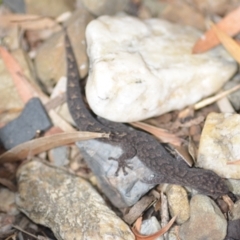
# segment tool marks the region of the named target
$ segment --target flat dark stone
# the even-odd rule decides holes
[[[238,220],[235,220],[231,221],[233,220],[228,221],[227,234],[226,238],[224,239],[227,240],[239,240],[240,238],[240,219],[236,219]]]
[[[24,142],[28,141],[32,139],[36,136],[37,131],[43,132],[50,128],[52,125],[51,121],[41,101],[37,98],[33,98],[28,101],[23,110],[21,114],[15,119],[10,122],[2,128],[0,130],[0,143],[4,148],[8,150]]]

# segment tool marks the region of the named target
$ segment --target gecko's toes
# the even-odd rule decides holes
[[[125,161],[127,160],[122,160],[117,158],[109,157],[108,160],[113,160],[118,162],[118,167],[115,173],[115,177],[116,175],[117,177],[120,170],[121,168],[125,176],[126,175],[129,173],[126,171],[126,168],[129,168],[131,171],[133,168],[133,167],[129,165],[130,164]]]

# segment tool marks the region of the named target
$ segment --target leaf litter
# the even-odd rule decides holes
[[[55,106],[53,106],[49,113],[54,123],[58,126],[54,131],[59,132],[51,136],[43,137],[27,142],[20,145],[16,148],[4,153],[0,157],[0,163],[19,160],[18,158],[24,159],[48,150],[54,147],[69,144],[79,140],[84,140],[97,137],[104,137],[100,134],[94,135],[92,132],[85,136],[84,133],[70,132],[75,130],[54,111]],[[178,146],[184,142],[188,143],[186,139],[189,135],[185,131],[193,125],[198,125],[203,123],[204,117],[196,118],[196,111],[207,106],[211,109],[215,102],[240,88],[239,85],[231,89],[220,93],[215,96],[204,100],[194,105],[193,115],[190,115],[189,120],[185,115],[186,122],[182,123],[182,119],[178,117],[179,111],[173,112],[171,121],[164,125],[159,121],[161,117],[152,119],[156,126],[141,122],[132,124],[133,126],[138,127],[153,134],[163,142],[174,144]],[[228,36],[234,36],[240,31],[238,22],[240,13],[240,8],[238,8],[230,13],[217,24],[212,26],[211,30],[208,31],[203,38],[198,41],[193,49],[193,53],[199,53],[210,49],[218,44],[222,43],[239,63],[240,57],[239,47],[238,43]],[[8,69],[12,76],[21,99],[25,102],[33,96],[39,97],[45,104],[49,106],[51,102],[47,96],[42,93],[42,91],[29,83],[18,64],[5,49],[1,47],[0,53]],[[47,28],[59,27],[58,21],[52,19],[39,16],[27,15],[17,15],[13,14],[6,16],[1,16],[0,19],[1,24],[5,24],[5,26],[16,25],[25,31],[32,30],[41,30]],[[150,236],[142,236],[139,232],[141,222],[141,218],[139,218],[133,228],[133,232],[138,240],[143,239],[153,239],[166,233],[175,221],[176,217],[175,215],[165,227],[158,232]],[[195,150],[188,150],[196,157],[197,146],[193,147],[192,144],[197,145],[198,141],[194,140],[194,136],[190,136],[191,142],[188,147]],[[0,178],[0,183],[13,191],[14,185],[3,178]],[[142,213],[146,207],[137,212]],[[62,131],[71,131],[66,133],[59,133]],[[55,139],[60,136],[57,144]],[[170,132],[164,129],[172,129]],[[235,162],[237,165],[240,160]],[[234,162],[232,162],[228,164],[234,164]]]

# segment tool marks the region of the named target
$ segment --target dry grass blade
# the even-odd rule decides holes
[[[240,16],[240,6],[233,11],[224,17],[217,25],[218,28],[225,32],[226,32],[227,35],[232,36],[236,35],[240,30],[240,26],[239,22]],[[202,53],[218,45],[220,42],[215,33],[213,29],[211,29],[208,31],[198,40],[193,48],[193,53]]]
[[[36,139],[23,143],[6,152],[0,156],[0,163],[2,163],[12,161],[23,160],[23,159],[31,157],[35,155],[53,148],[73,143],[73,142],[87,140],[97,138],[107,138],[108,134],[103,133],[83,132],[72,132],[68,133],[61,133]]]
[[[28,235],[36,239],[38,239],[38,237],[24,230],[20,227],[19,226],[13,225],[12,227],[22,232],[23,232]]]
[[[224,32],[218,28],[215,24],[212,24],[212,27],[215,33],[222,44],[225,48],[238,63],[240,63],[240,47],[237,42],[230,37]]]
[[[207,98],[199,102],[194,105],[194,109],[197,110],[211,104],[224,97],[228,95],[233,92],[238,91],[236,90],[240,89],[240,84],[239,84],[234,87],[228,90],[222,92],[212,97]]]
[[[142,222],[142,217],[138,218],[138,219],[132,229],[133,232],[136,238],[136,240],[154,240],[158,237],[161,236],[167,232],[171,227],[175,221],[177,216],[174,216],[169,222],[167,225],[157,232],[151,235],[147,236],[142,235],[139,233],[141,224]]]
[[[175,135],[168,132],[164,129],[163,129],[156,127],[150,125],[142,122],[135,122],[130,124],[133,126],[142,129],[152,134],[162,141],[162,142],[166,143],[170,143],[174,145],[179,146],[181,145],[182,141],[180,138]]]

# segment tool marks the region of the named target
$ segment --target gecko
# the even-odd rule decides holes
[[[119,162],[116,171],[116,175],[118,175],[121,169],[126,176],[128,167],[131,171],[131,166],[128,164],[129,160],[136,156],[140,159],[143,164],[153,172],[153,176],[149,179],[143,181],[149,184],[156,184],[165,183],[174,184],[191,187],[206,195],[216,198],[228,194],[229,190],[224,180],[213,171],[194,167],[189,167],[184,161],[175,159],[156,138],[152,135],[140,130],[131,128],[122,123],[116,123],[106,120],[101,120],[95,116],[87,107],[82,94],[83,90],[80,83],[80,76],[74,53],[67,33],[65,33],[65,44],[67,72],[67,102],[70,113],[77,127],[80,131],[99,132],[109,133],[109,138],[101,138],[96,140],[98,141],[108,143],[114,146],[120,147],[123,151],[122,155],[118,158],[114,158],[110,155],[108,160],[113,160]]]

